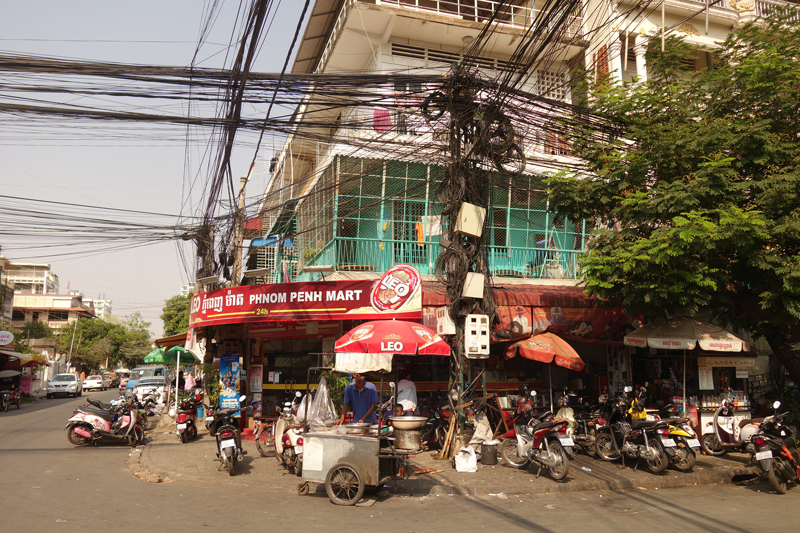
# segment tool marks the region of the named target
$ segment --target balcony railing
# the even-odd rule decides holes
[[[409,264],[417,268],[421,274],[434,274],[435,263],[441,249],[438,243],[423,243],[404,241],[337,237],[328,243],[312,257],[308,257],[307,265],[333,265],[337,271],[383,272],[395,264]],[[488,259],[491,276],[539,279],[573,279],[577,278],[578,263],[583,251],[552,248],[528,248],[488,246]],[[305,274],[300,277],[306,280],[311,279],[311,275]]]

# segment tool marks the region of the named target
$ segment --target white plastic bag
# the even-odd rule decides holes
[[[332,401],[329,396],[328,390],[327,377],[323,374],[320,379],[316,394],[310,406],[310,410],[308,414],[308,421],[310,426],[317,428],[322,428],[326,427],[326,421],[335,421],[337,418],[335,409]]]
[[[457,472],[475,472],[478,470],[476,453],[472,446],[469,446],[465,448],[461,448],[460,452],[454,457],[455,468]]]

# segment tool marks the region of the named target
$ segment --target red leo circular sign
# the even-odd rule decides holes
[[[413,267],[409,265],[396,265],[386,271],[379,281],[375,286],[371,295],[371,305],[377,310],[382,312],[389,311],[394,311],[400,309],[416,291],[420,285],[420,276],[417,270]]]

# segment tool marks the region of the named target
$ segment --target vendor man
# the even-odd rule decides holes
[[[353,373],[354,382],[347,386],[344,391],[342,415],[339,421],[339,425],[344,422],[347,411],[346,407],[348,406],[352,409],[353,415],[353,422],[375,424],[377,420],[375,412],[376,406],[379,401],[377,391],[375,387],[372,383],[366,381],[364,375]]]

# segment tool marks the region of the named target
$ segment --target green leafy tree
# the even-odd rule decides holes
[[[107,364],[116,363],[120,359],[122,347],[127,342],[127,332],[122,325],[100,319],[80,318],[77,323],[66,324],[60,328],[57,340],[57,348],[64,353],[69,353],[72,345],[72,359],[92,369],[96,369]]]
[[[186,332],[188,329],[189,321],[190,301],[193,293],[189,293],[187,296],[177,295],[165,301],[161,317],[163,324],[165,336],[175,335]]]
[[[549,180],[551,202],[567,217],[599,221],[598,231],[581,266],[588,291],[602,298],[617,299],[631,314],[640,314],[647,320],[701,312],[764,337],[796,383],[800,383],[800,353],[795,349],[800,338],[800,31],[795,12],[777,15],[734,31],[714,54],[714,68],[691,76],[680,68],[681,59],[694,54],[680,39],[669,39],[664,55],[654,40],[648,54],[648,83],[595,86],[589,109],[606,119],[609,126],[604,135],[578,127],[572,139],[577,153],[586,161],[588,171],[579,176],[563,174]]]
[[[142,363],[144,358],[152,350],[152,341],[149,331],[150,323],[144,322],[139,312],[135,312],[124,320],[122,324],[126,332],[126,342],[120,347],[119,356],[119,360],[115,361],[123,364],[130,368]]]
[[[26,339],[36,339],[53,338],[54,334],[53,330],[46,323],[38,321],[25,323],[19,330],[19,337]]]

